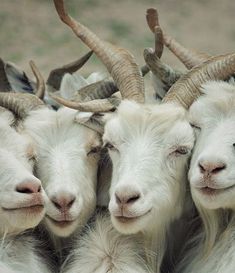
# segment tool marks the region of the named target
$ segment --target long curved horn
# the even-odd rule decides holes
[[[120,102],[120,98],[119,100],[116,96],[112,96],[109,98],[101,99],[97,99],[92,101],[84,102],[79,102],[67,100],[61,97],[57,96],[52,93],[50,93],[50,95],[54,100],[63,105],[70,108],[78,110],[84,112],[91,112],[95,113],[104,112],[114,111],[119,104]]]
[[[65,10],[63,0],[53,0],[58,14],[63,22],[68,25],[79,38],[92,50],[93,50],[103,63],[113,78],[117,86],[121,93],[123,98],[134,100],[140,103],[144,103],[144,90],[143,79],[137,64],[136,63],[133,56],[126,50],[112,46],[106,43],[101,40],[92,32],[89,29],[73,19],[71,16],[69,16]]]
[[[6,92],[11,91],[11,87],[8,80],[5,70],[5,65],[4,61],[0,58],[0,92]]]
[[[173,54],[177,56],[182,63],[189,69],[202,63],[209,59],[211,56],[205,53],[201,53],[194,50],[188,49],[186,48],[170,36],[165,33],[164,34],[164,44],[171,50]],[[154,28],[155,26],[159,26],[159,18],[157,10],[153,8],[149,8],[151,9],[147,9],[147,14],[146,16],[148,24],[152,32],[154,33]]]
[[[8,93],[3,92],[5,93],[0,93],[0,106],[10,110],[11,111],[20,118],[23,119],[27,116],[30,111],[35,110],[42,107],[45,107],[44,103],[36,96],[31,94],[25,93],[18,93],[6,92]]]
[[[36,84],[37,88],[35,94],[38,98],[43,99],[45,92],[45,83],[43,78],[39,70],[33,61],[31,60],[29,63],[34,75],[36,79]]]
[[[94,51],[90,51],[77,60],[61,67],[55,69],[51,71],[48,78],[46,82],[48,84],[46,85],[52,86],[55,91],[58,91],[60,88],[61,83],[62,79],[66,72],[71,74],[77,71],[81,68],[83,67],[83,66],[89,59],[92,56],[93,52]]]
[[[192,104],[195,99],[201,95],[200,88],[202,84],[208,81],[213,80],[225,80],[234,74],[235,70],[235,53],[231,54],[227,54],[214,57],[210,58],[209,60],[205,62],[200,65],[193,68],[187,73],[178,80],[170,89],[167,94],[163,99],[163,102],[169,102],[173,101],[177,102],[181,105],[187,109]]]

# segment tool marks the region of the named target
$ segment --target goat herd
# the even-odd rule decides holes
[[[14,64],[0,60],[0,203],[0,273],[148,273],[172,272],[183,273],[231,273],[235,272],[235,96],[233,77],[235,69],[235,54],[227,54],[214,57],[186,49],[175,40],[163,32],[159,24],[157,10],[147,9],[147,22],[155,38],[155,49],[144,49],[145,66],[139,68],[133,56],[126,50],[107,43],[98,38],[93,32],[67,14],[62,0],[54,0],[55,8],[62,21],[92,50],[77,61],[51,71],[46,84],[34,63],[30,63],[37,82],[28,78],[26,74]],[[74,73],[85,64],[93,52],[104,63],[111,77],[96,72],[86,79]],[[185,65],[188,70],[184,73],[173,69],[160,60],[165,44]],[[156,96],[149,99],[149,93],[144,90],[143,76],[150,71]]]

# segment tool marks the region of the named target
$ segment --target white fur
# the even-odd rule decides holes
[[[190,108],[190,114],[191,122],[196,126],[201,128],[197,129],[197,140],[194,152],[192,157],[189,175],[192,196],[202,219],[204,226],[202,232],[199,237],[194,238],[194,246],[181,263],[177,272],[194,273],[198,272],[205,273],[230,273],[234,271],[235,265],[235,234],[234,227],[235,223],[234,219],[235,199],[235,172],[234,168],[235,162],[235,148],[233,145],[235,142],[235,86],[224,82],[209,82],[203,86],[202,90],[205,95],[199,98]],[[201,160],[205,160],[211,163],[222,162],[226,164],[226,167],[206,180],[200,171],[198,164]],[[217,189],[217,192],[210,194],[204,194],[200,188],[205,184]]]
[[[71,254],[64,266],[63,270],[60,272],[67,273],[102,273],[106,272],[115,273],[145,273],[150,272],[146,265],[146,261],[144,258],[143,247],[140,242],[138,236],[123,235],[117,232],[113,227],[109,215],[97,215],[96,221],[87,229],[85,234],[80,238],[78,240],[76,244],[75,249]]]
[[[45,262],[38,250],[40,246],[36,240],[29,235],[22,234],[12,237],[11,236],[7,238],[0,240],[0,272],[3,273],[48,273],[53,272],[49,268],[49,266],[45,264]]]

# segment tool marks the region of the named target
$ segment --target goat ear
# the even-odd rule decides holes
[[[83,77],[78,74],[72,74],[66,73],[61,81],[60,92],[61,97],[65,98],[66,99],[71,99],[76,95],[78,90],[87,85],[88,83]]]
[[[24,71],[19,68],[14,64],[10,62],[7,62],[5,68],[6,74],[11,87],[13,91],[17,92],[21,92],[34,93],[35,85],[27,76]]]
[[[100,113],[82,112],[78,112],[75,117],[75,121],[86,126],[91,129],[97,132],[102,135],[104,132],[104,127],[107,120],[110,114],[111,113]]]

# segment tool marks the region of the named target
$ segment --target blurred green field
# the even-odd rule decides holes
[[[169,33],[187,46],[213,54],[232,52],[235,44],[235,29],[234,24],[235,2],[230,0],[194,0],[127,0],[66,0],[66,4],[71,14],[93,30],[101,37],[113,43],[129,49],[135,56],[140,64],[145,63],[142,56],[143,48],[153,46],[153,37],[146,24],[145,17],[146,9],[150,7],[158,8],[162,27]],[[55,11],[52,0],[0,0],[0,55],[3,59],[14,62],[29,72],[28,62],[31,58],[35,61],[46,78],[50,69],[76,59],[88,50],[59,19]],[[102,64],[94,56],[81,72],[86,75],[93,71],[104,69]],[[163,57],[166,62],[177,67],[182,67],[173,55],[166,49]]]

